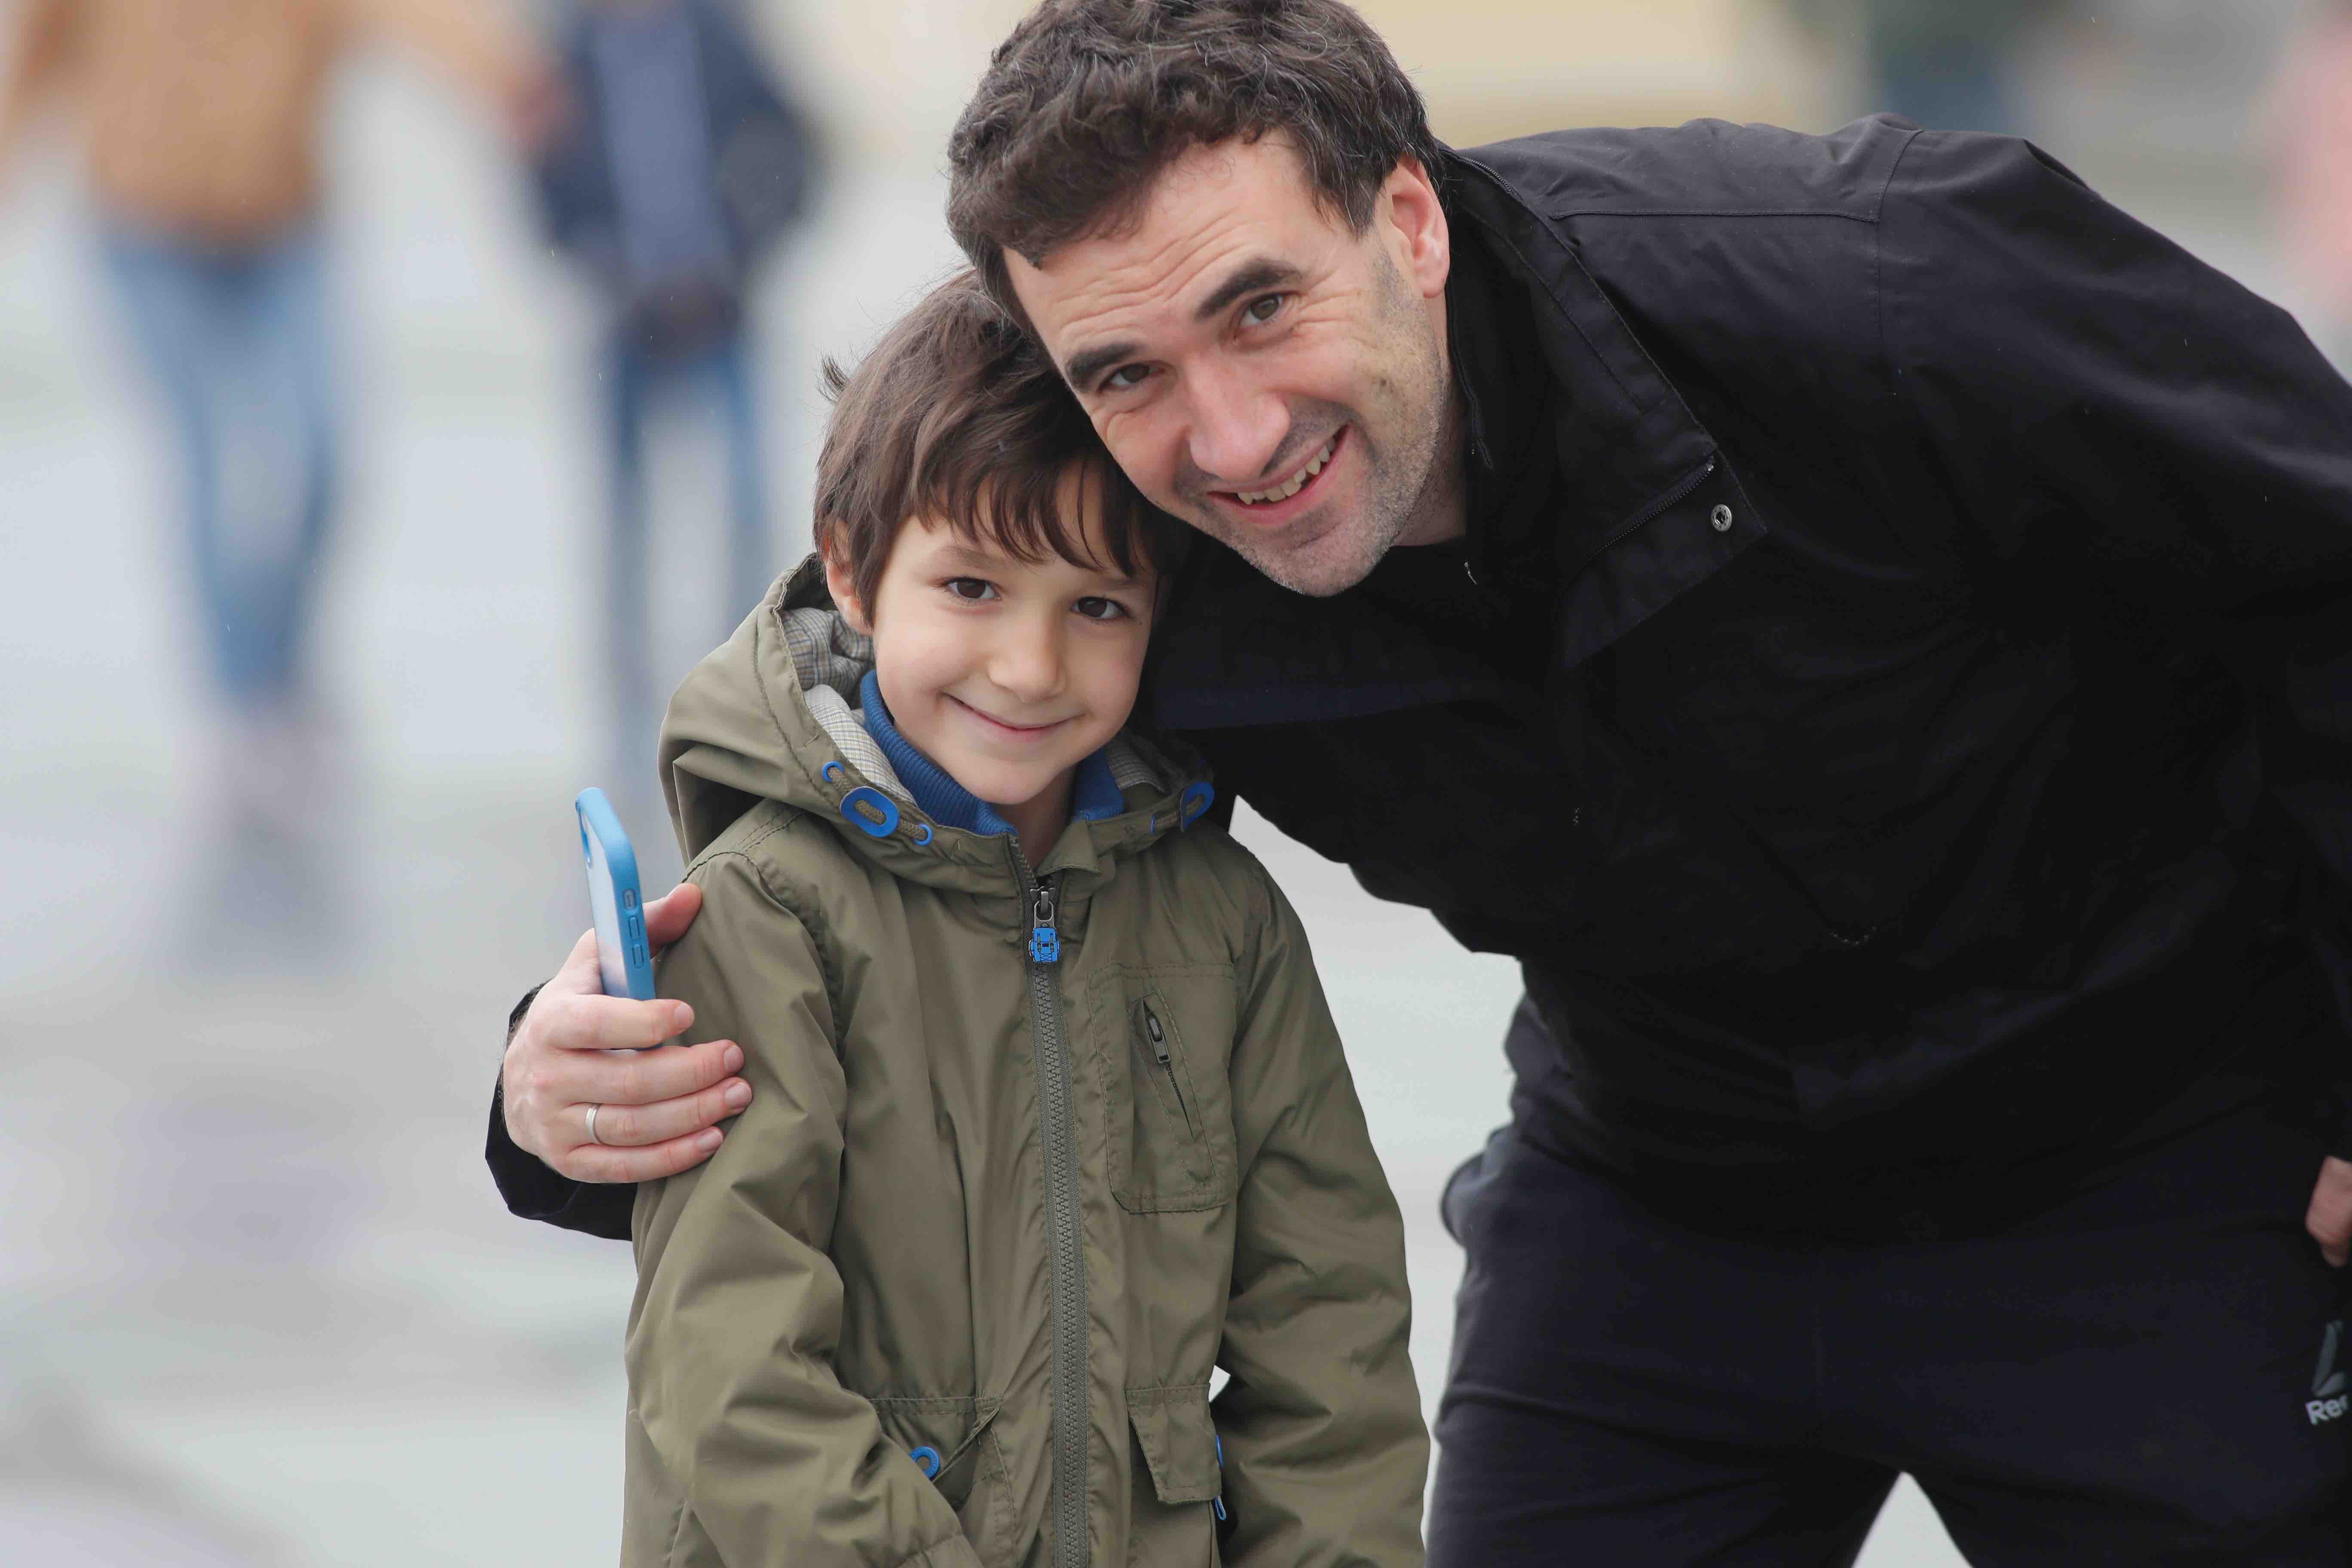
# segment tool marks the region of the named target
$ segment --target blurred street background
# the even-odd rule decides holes
[[[658,0],[588,27],[569,5],[513,4],[468,39],[491,1],[340,5],[378,22],[321,54],[314,169],[278,179],[290,219],[237,235],[123,161],[170,128],[126,126],[161,93],[107,98],[110,13],[192,30],[153,57],[173,72],[236,53],[200,30],[305,12],[304,0],[0,0],[0,68],[40,89],[21,121],[0,99],[0,1560],[12,1564],[545,1564],[608,1562],[616,1551],[627,1249],[509,1220],[480,1161],[507,1008],[556,963],[586,918],[570,799],[591,782],[621,798],[654,889],[677,865],[636,763],[652,703],[732,624],[765,575],[804,552],[821,355],[854,355],[954,259],[940,220],[944,134],[1014,0],[759,0],[740,7],[743,137],[722,136],[717,68],[664,75]],[[1823,130],[1872,109],[2031,134],[2107,195],[2291,310],[2340,354],[2352,311],[2352,157],[2315,159],[2308,129],[2352,95],[2344,7],[2287,1],[1370,0],[1363,5],[1425,89],[1440,136],[1460,144],[1578,122],[1670,123],[1702,114]],[[1423,1391],[1440,1390],[1459,1257],[1434,1218],[1440,1182],[1504,1115],[1511,966],[1462,953],[1421,913],[1381,905],[1244,810],[1239,825],[1304,912],[1411,1235]],[[802,195],[763,215],[730,201],[598,225],[593,191],[659,187],[661,100],[682,80],[712,97],[698,155]],[[1865,1568],[1958,1563],[1928,1507],[1906,1484],[1865,1552]],[[649,542],[637,601],[607,593],[637,533]],[[561,161],[603,155],[613,178],[565,186]],[[88,25],[53,61],[49,11]],[[221,635],[278,617],[276,643]]]

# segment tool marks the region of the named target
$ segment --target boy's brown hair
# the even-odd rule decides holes
[[[1034,563],[1054,555],[1083,566],[1164,574],[1175,563],[1184,527],[1150,505],[1102,448],[1088,420],[1049,363],[967,268],[940,284],[888,331],[851,373],[827,360],[824,384],[835,405],[816,468],[814,532],[818,551],[845,568],[869,615],[885,565],[903,527],[911,518],[944,521],[965,538]],[[1107,562],[1092,558],[1077,519],[1062,516],[1060,485],[1075,467],[1098,519]]]

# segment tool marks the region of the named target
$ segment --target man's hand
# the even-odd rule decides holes
[[[633,1183],[667,1176],[699,1163],[719,1146],[723,1135],[715,1123],[741,1110],[752,1096],[749,1083],[733,1075],[743,1062],[741,1048],[730,1040],[649,1049],[689,1026],[693,1011],[680,1001],[614,998],[602,994],[593,931],[580,938],[562,970],[539,993],[508,1046],[502,1073],[502,1098],[508,1131],[514,1142],[569,1179],[585,1183]],[[679,938],[699,911],[699,889],[685,883],[643,908],[648,942],[658,949]],[[585,1113],[597,1105],[596,1141],[589,1138]]]
[[[2307,1209],[2305,1226],[2330,1266],[2344,1267],[2352,1252],[2352,1163],[2331,1156],[2325,1159]]]

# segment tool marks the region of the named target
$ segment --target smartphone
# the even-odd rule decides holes
[[[582,791],[575,800],[595,933],[603,991],[608,995],[652,1000],[656,993],[645,926],[636,860],[632,845],[614,810],[602,790],[592,786]]]

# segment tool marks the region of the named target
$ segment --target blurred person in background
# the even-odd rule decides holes
[[[316,599],[335,510],[339,406],[321,232],[323,110],[333,67],[358,40],[377,35],[411,44],[489,102],[518,143],[535,144],[557,103],[555,79],[527,37],[478,0],[30,0],[17,8],[6,77],[0,80],[0,158],[5,158],[45,99],[68,99],[79,114],[104,272],[157,389],[179,447],[186,547],[220,719],[214,771],[224,816],[221,904],[237,920],[306,931],[315,911],[299,907],[319,891],[309,852],[311,829],[333,815],[334,772],[325,716],[310,668]]]
[[[581,264],[599,291],[607,317],[601,377],[609,456],[605,614],[608,667],[614,704],[608,774],[625,816],[653,805],[653,747],[661,710],[649,629],[645,438],[649,407],[660,393],[676,393],[719,416],[726,438],[729,505],[728,600],[717,634],[721,637],[755,604],[774,572],[746,297],[755,268],[811,204],[817,152],[806,120],[763,64],[731,0],[587,0],[567,6],[558,33],[571,109],[535,167],[543,218],[551,241]]]
[[[2352,0],[2328,0],[2312,12],[2303,31],[2288,47],[2272,107],[2270,136],[2280,170],[2280,206],[2291,256],[2319,318],[2313,329],[2339,367],[2352,371]]]
[[[1892,110],[1932,129],[2014,132],[2021,128],[2015,79],[2021,39],[2028,31],[2063,8],[2065,0],[1790,0],[1798,17],[1817,29],[1858,36],[1874,110]]]

